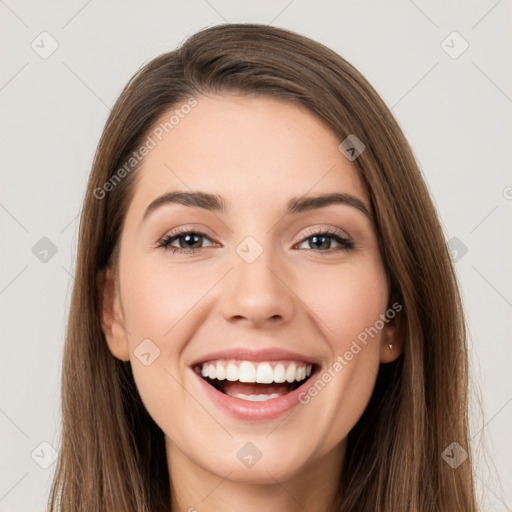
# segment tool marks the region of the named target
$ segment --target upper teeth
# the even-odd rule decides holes
[[[220,361],[203,363],[201,369],[201,376],[221,380],[236,381],[252,383],[279,383],[301,381],[310,376],[312,369],[312,364],[289,362],[267,362],[235,361],[218,360]]]

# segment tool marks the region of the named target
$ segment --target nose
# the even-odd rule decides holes
[[[226,321],[244,323],[251,327],[261,327],[280,325],[289,322],[294,312],[294,295],[287,282],[286,274],[282,268],[277,265],[276,259],[271,257],[270,250],[265,250],[253,263],[246,263],[238,254],[234,255],[234,267],[225,281],[224,299],[222,303],[222,314]]]

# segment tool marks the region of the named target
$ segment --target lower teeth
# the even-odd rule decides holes
[[[255,395],[246,395],[241,393],[237,393],[239,394],[232,395],[233,397],[248,401],[265,401],[276,398],[280,397],[281,395],[277,393],[274,393],[269,395],[265,394]]]

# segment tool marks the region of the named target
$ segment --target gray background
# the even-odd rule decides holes
[[[447,238],[453,248],[469,324],[472,368],[472,441],[477,452],[476,478],[484,510],[512,510],[512,440],[511,332],[512,288],[510,217],[512,207],[511,144],[512,81],[510,20],[512,8],[510,0],[437,2],[423,0],[315,2],[296,0],[245,2],[222,0],[119,2],[96,0],[40,3],[16,0],[0,0],[1,75],[0,88],[2,157],[0,199],[1,248],[0,281],[1,334],[0,386],[0,512],[43,511],[54,467],[51,445],[58,446],[60,372],[64,330],[73,278],[79,211],[93,155],[109,109],[132,74],[147,60],[174,47],[199,28],[226,22],[260,22],[291,29],[328,45],[356,66],[369,80],[390,107],[412,145],[440,213]],[[470,47],[459,55],[466,40]],[[48,56],[53,44],[59,47]]]

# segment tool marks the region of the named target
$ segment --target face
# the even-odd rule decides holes
[[[388,285],[370,212],[369,198],[354,165],[337,149],[341,141],[314,116],[299,107],[268,97],[227,96],[198,97],[198,103],[145,157],[121,233],[118,274],[109,273],[105,293],[103,328],[113,356],[131,363],[137,388],[150,415],[165,433],[169,460],[180,460],[182,464],[234,480],[258,483],[280,481],[331,461],[341,464],[347,435],[363,413],[372,392],[380,363],[396,359],[398,347],[388,348],[393,341],[393,321],[388,321]],[[217,201],[200,199],[171,196],[173,192],[213,194]],[[313,204],[305,199],[333,194],[342,201]],[[300,200],[290,209],[293,199]]]

